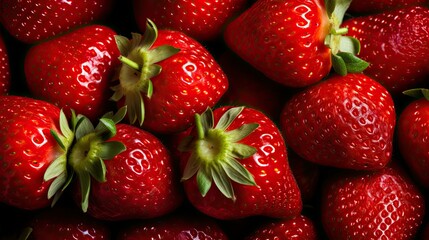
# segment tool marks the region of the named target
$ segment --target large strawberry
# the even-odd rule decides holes
[[[196,114],[195,127],[188,129],[186,133],[181,134],[182,141],[179,147],[181,151],[180,158],[181,168],[183,173],[182,179],[188,199],[200,211],[210,216],[220,219],[238,219],[250,216],[261,215],[273,217],[291,217],[299,215],[302,208],[301,196],[296,182],[289,167],[286,149],[282,135],[274,123],[265,115],[259,111],[251,108],[225,106],[214,111],[207,109],[202,115]]]
[[[351,1],[347,0],[338,0],[326,1],[326,6],[322,0],[259,0],[227,26],[225,33],[226,44],[241,57],[268,77],[287,86],[296,87],[307,86],[319,81],[329,73],[332,66],[339,73],[344,75],[348,72],[360,72],[367,67],[367,63],[354,56],[359,52],[359,42],[355,39],[343,36],[348,30],[340,27],[344,15]]]
[[[48,194],[52,181],[44,181],[44,174],[49,165],[57,158],[66,155],[51,133],[51,129],[55,131],[60,130],[59,123],[60,109],[52,104],[38,100],[10,95],[10,96],[0,96],[0,146],[0,186],[0,201],[19,208],[32,210],[49,206],[50,202],[48,198]]]
[[[422,86],[429,75],[429,9],[424,7],[414,6],[386,12],[367,16],[352,18],[344,22],[342,26],[349,29],[347,35],[355,37],[362,43],[360,57],[370,63],[369,67],[363,72],[381,83],[394,95],[398,95],[403,91],[418,86]]]
[[[99,25],[90,25],[75,30],[66,34],[34,46],[27,53],[25,59],[24,67],[27,84],[32,96],[51,102],[62,108],[67,112],[72,108],[78,113],[84,115],[92,120],[96,120],[109,109],[109,102],[111,82],[115,76],[115,72],[120,65],[118,58],[119,54],[114,37],[116,33],[108,27]]]
[[[26,43],[32,43],[49,38],[64,32],[72,28],[104,18],[110,10],[112,0],[94,0],[90,1],[84,0],[62,1],[50,0],[25,0],[21,1],[11,0],[2,0],[0,3],[0,18],[3,25],[9,32],[13,36],[19,40]]]
[[[425,211],[425,205],[423,196],[415,184],[411,181],[407,175],[394,167],[387,166],[379,171],[367,172],[350,171],[330,174],[327,181],[324,183],[323,192],[321,198],[321,218],[325,231],[330,239],[342,240],[343,239],[395,239],[399,240],[414,239],[419,227],[422,224]]]
[[[100,169],[94,160],[100,157],[98,148],[92,146],[100,140],[96,138],[87,141],[83,136],[71,151],[70,158],[70,164],[78,176],[91,174],[98,181],[92,181],[88,178],[79,177],[82,195],[78,191],[75,195],[75,201],[81,203],[82,209],[92,216],[99,219],[108,220],[144,219],[162,216],[176,209],[183,201],[184,195],[173,162],[167,149],[158,138],[146,131],[134,126],[126,124],[117,124],[116,129],[116,135],[106,142],[107,145],[113,141],[122,143],[126,149],[110,160],[104,162],[105,169]],[[89,154],[82,152],[87,146],[91,148]],[[87,169],[95,169],[94,173],[89,173]],[[94,133],[89,132],[85,134],[90,136]],[[94,176],[104,176],[98,179]]]
[[[121,61],[124,63],[119,74],[119,84],[113,88],[115,92],[112,99],[126,105],[128,109],[129,118],[131,123],[137,122],[147,130],[158,133],[169,133],[181,131],[190,126],[195,113],[201,113],[208,107],[212,107],[217,103],[228,87],[228,82],[225,75],[210,53],[199,43],[181,32],[166,30],[158,30],[152,21],[148,20],[144,36],[134,33],[131,40],[121,36],[116,37],[121,54]]]
[[[0,95],[5,94],[9,92],[10,86],[10,70],[8,52],[4,41],[2,36],[0,36]]]
[[[425,89],[418,89],[407,91],[407,94],[419,93],[420,92],[423,96],[407,105],[405,109],[400,114],[398,121],[397,132],[397,136],[400,153],[412,171],[422,185],[429,188],[429,175],[428,177],[429,162],[429,90]]]
[[[168,29],[180,31],[199,41],[205,41],[216,40],[220,37],[224,27],[229,20],[247,7],[247,0],[226,0],[220,1],[216,0],[196,1],[179,0],[174,1],[166,0],[134,0],[133,5],[134,15],[139,28],[143,30],[146,28],[146,22],[148,18],[155,22],[160,29]]]
[[[390,0],[353,0],[350,5],[348,12],[355,14],[367,14],[378,13],[383,12],[389,10],[403,8],[412,5],[423,5],[428,2],[426,1],[428,0],[394,0],[396,1]]]
[[[281,128],[285,136],[286,143],[299,155],[305,159],[319,164],[342,168],[361,169],[381,169],[390,161],[392,154],[392,143],[395,124],[395,110],[392,98],[386,89],[376,81],[362,74],[349,74],[345,76],[334,75],[328,79],[306,89],[296,95],[285,104],[281,118]]]

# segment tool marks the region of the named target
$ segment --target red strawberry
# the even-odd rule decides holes
[[[230,48],[246,61],[270,78],[287,86],[296,87],[307,86],[319,81],[329,73],[332,66],[339,73],[344,75],[348,72],[360,72],[368,65],[353,54],[359,53],[359,43],[354,39],[341,35],[348,31],[340,26],[345,12],[351,1],[327,1],[326,7],[322,0],[259,0],[227,26],[225,33],[225,42]]]
[[[32,95],[38,98],[44,99],[62,108],[68,113],[70,108],[92,120],[96,120],[109,109],[108,99],[111,95],[109,89],[116,70],[121,65],[118,60],[119,54],[114,38],[115,32],[111,29],[107,27],[99,25],[90,25],[73,31],[69,33],[37,45],[31,48],[28,52],[25,58],[25,73],[28,86]]]
[[[429,175],[428,177],[429,162],[429,90],[423,89],[422,88],[421,93],[425,94],[425,97],[415,100],[408,105],[406,107],[401,113],[398,120],[397,135],[399,149],[402,156],[413,173],[422,185],[429,188]],[[408,93],[412,93],[409,90]]]
[[[24,97],[12,96],[0,96],[0,146],[1,144],[0,153],[0,201],[19,208],[32,210],[42,208],[49,206],[48,191],[52,181],[44,181],[44,174],[49,165],[57,158],[65,154],[50,133],[51,128],[55,131],[59,128],[59,121],[60,109],[49,103]]]
[[[285,219],[275,220],[271,222],[265,223],[252,232],[252,233],[244,239],[248,240],[276,239],[289,239],[310,240],[314,240],[318,239],[318,234],[315,225],[311,219],[303,215],[302,215],[289,219]]]
[[[19,40],[26,43],[32,43],[49,38],[64,32],[72,28],[98,20],[106,16],[110,9],[113,0],[95,0],[91,1],[83,0],[64,1],[48,0],[25,0],[21,1],[11,0],[2,0],[0,3],[0,16],[2,24],[9,32],[13,36]]]
[[[28,226],[30,229],[28,240],[67,239],[97,240],[106,239],[111,239],[111,232],[109,229],[107,224],[92,218],[74,209],[66,207],[62,207],[58,208],[56,207],[35,213]]]
[[[225,105],[243,105],[257,109],[261,111],[275,121],[278,121],[282,107],[287,97],[289,97],[289,89],[269,79],[240,58],[231,51],[227,51],[219,57],[218,61],[228,78],[229,84],[228,89],[221,99],[220,104]]]
[[[201,115],[196,114],[196,127],[188,130],[182,137],[180,163],[183,174],[182,179],[188,199],[200,211],[210,216],[220,219],[238,219],[250,216],[261,215],[272,217],[291,217],[299,215],[303,206],[299,190],[288,164],[287,153],[281,133],[276,126],[266,115],[252,108],[236,107],[223,107],[217,109],[213,112],[209,109]]]
[[[169,239],[174,240],[199,239],[204,240],[226,240],[228,237],[216,222],[206,216],[203,215],[186,212],[186,214],[180,213],[159,218],[142,221],[136,221],[120,229],[118,235],[117,240],[141,240],[144,235],[144,239],[159,240]]]
[[[394,0],[396,1],[390,0],[353,0],[348,10],[350,13],[363,14],[367,14],[378,13],[383,12],[389,10],[402,8],[413,5],[423,5],[428,1],[424,0]]]
[[[414,239],[417,231],[422,222],[425,211],[425,205],[423,196],[418,189],[404,173],[392,167],[386,167],[379,171],[369,172],[349,172],[330,174],[329,180],[324,185],[322,197],[321,214],[321,219],[325,230],[329,238],[338,240],[347,239]]]
[[[140,29],[143,30],[146,28],[146,22],[148,18],[155,22],[160,29],[168,29],[180,31],[199,41],[206,41],[215,40],[221,36],[224,26],[229,20],[247,7],[247,0],[226,0],[220,1],[216,0],[196,1],[180,0],[176,1],[164,0],[133,0],[133,6],[135,19]]]
[[[391,160],[393,135],[395,124],[395,111],[393,101],[386,89],[374,80],[362,74],[348,74],[346,77],[336,75],[318,84],[308,88],[299,93],[286,103],[283,110],[281,120],[281,128],[285,136],[286,143],[299,155],[309,161],[319,164],[336,167],[355,169],[381,169]]]
[[[392,94],[396,96],[403,91],[418,86],[422,86],[429,75],[429,8],[412,6],[410,7],[378,14],[361,17],[352,18],[344,22],[343,26],[349,29],[347,35],[352,36],[360,40],[362,44],[359,56],[363,59],[371,63],[364,73],[383,84]]]
[[[121,58],[124,63],[119,73],[119,84],[113,88],[115,92],[112,99],[116,101],[120,101],[119,105],[125,104],[128,108],[130,123],[137,123],[147,130],[158,133],[169,133],[182,131],[190,126],[195,113],[201,113],[208,107],[212,107],[217,103],[228,87],[228,82],[225,75],[210,53],[198,42],[180,32],[165,30],[158,31],[154,23],[148,20],[144,36],[134,33],[131,40],[117,35],[118,46],[122,54]]]
[[[0,36],[0,95],[8,93],[10,88],[10,71],[8,53],[5,43],[2,36]]]

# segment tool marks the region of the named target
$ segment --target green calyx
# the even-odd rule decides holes
[[[60,120],[61,135],[52,130],[51,132],[64,152],[61,156],[54,160],[45,173],[44,180],[54,179],[48,192],[48,198],[55,197],[53,203],[54,204],[76,174],[79,179],[82,193],[82,210],[86,213],[88,206],[88,201],[90,189],[91,177],[100,182],[106,181],[106,168],[103,160],[108,160],[113,158],[118,154],[125,150],[125,146],[121,142],[111,141],[107,141],[111,138],[116,135],[116,124],[120,122],[126,114],[126,107],[122,107],[116,114],[109,112],[102,117],[95,128],[90,120],[81,114],[77,116],[72,111],[71,128],[62,112],[61,111]]]
[[[118,59],[122,62],[122,66],[119,72],[119,84],[113,87],[114,95],[110,98],[116,102],[125,97],[125,104],[128,108],[128,116],[131,123],[139,122],[140,126],[144,123],[145,111],[143,96],[150,98],[153,92],[153,85],[151,79],[161,73],[162,69],[157,63],[170,57],[179,52],[181,50],[168,45],[164,45],[152,48],[158,36],[158,31],[154,23],[148,19],[146,26],[146,30],[143,36],[137,33],[132,33],[131,40],[123,36],[114,36],[121,55]]]
[[[238,160],[247,158],[256,153],[256,149],[252,147],[238,142],[253,132],[259,125],[255,123],[249,124],[245,124],[236,129],[228,131],[226,130],[241,112],[244,107],[234,107],[225,112],[214,127],[213,111],[209,108],[201,115],[196,114],[195,119],[197,136],[191,136],[184,139],[178,149],[184,151],[191,152],[191,155],[184,170],[182,181],[186,181],[195,175],[200,193],[205,196],[214,182],[216,186],[224,196],[235,201],[236,199],[232,185],[232,181],[245,185],[257,186],[252,175]]]
[[[325,0],[325,4],[328,14],[331,27],[330,32],[325,39],[325,44],[331,48],[331,54],[332,64],[335,72],[343,76],[344,76],[348,73],[356,73],[364,71],[370,64],[356,56],[360,51],[360,42],[355,38],[348,36],[344,36],[348,32],[347,28],[341,28],[344,16],[351,3],[351,0]]]
[[[403,90],[403,94],[416,98],[426,98],[424,99],[429,100],[429,89],[421,88],[414,88],[416,89],[411,89],[404,91]]]

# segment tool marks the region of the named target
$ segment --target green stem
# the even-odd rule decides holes
[[[141,70],[141,68],[138,63],[137,63],[130,59],[126,57],[121,55],[118,59],[123,63],[127,65],[133,69],[139,71]]]

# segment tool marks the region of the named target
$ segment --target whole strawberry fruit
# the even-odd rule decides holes
[[[388,91],[381,85],[374,80],[362,74],[349,74],[345,76],[334,75],[328,79],[306,89],[292,97],[285,105],[283,109],[280,123],[286,142],[291,149],[305,159],[318,164],[341,168],[358,169],[381,169],[390,161],[392,154],[392,144],[394,129],[396,121],[394,103]]]
[[[429,90],[425,89],[417,90],[415,91],[420,91],[425,95],[418,99],[413,101],[409,104],[406,107],[400,114],[398,121],[397,134],[399,149],[402,156],[413,173],[422,185],[429,188],[429,177],[427,173],[429,166]],[[408,93],[412,93],[409,90]]]
[[[164,30],[158,31],[154,23],[148,19],[144,36],[134,33],[131,40],[121,36],[116,37],[121,54],[122,65],[119,75],[119,84],[113,87],[114,93],[112,99],[119,102],[119,106],[126,105],[128,109],[129,120],[132,124],[137,123],[145,129],[155,133],[167,134],[184,130],[190,126],[195,114],[203,112],[208,107],[213,107],[225,92],[228,86],[228,81],[224,73],[211,54],[197,41],[178,31]]]
[[[407,175],[394,167],[388,166],[378,171],[370,172],[351,172],[333,173],[324,184],[321,202],[321,219],[325,230],[329,239],[334,239],[338,240],[347,239],[396,239],[400,240],[409,239],[414,239],[418,229],[422,223],[425,210],[425,205],[423,196],[415,184],[411,181]]]
[[[83,0],[64,1],[48,0],[25,0],[21,1],[11,0],[2,0],[0,3],[0,18],[3,25],[8,31],[13,36],[19,40],[26,43],[34,43],[38,41],[45,40],[56,35],[63,33],[72,28],[98,20],[103,19],[109,12],[113,0],[95,0],[91,1]]]
[[[405,90],[424,85],[429,75],[429,9],[424,7],[413,6],[396,10],[367,16],[352,18],[344,22],[342,26],[348,28],[347,35],[359,39],[362,44],[359,56],[366,61],[371,63],[364,73],[369,76],[378,81],[389,91],[395,96]]]
[[[312,220],[306,216],[300,215],[293,218],[287,219],[274,220],[263,224],[255,229],[254,231],[245,238],[245,240],[251,240],[274,239],[289,239],[310,240],[314,240],[319,239],[316,227]]]
[[[82,207],[83,211],[98,219],[111,220],[145,219],[162,216],[176,209],[183,201],[184,196],[177,176],[175,167],[167,149],[158,138],[148,132],[134,126],[120,123],[116,127],[116,132],[114,136],[104,143],[100,143],[100,137],[91,137],[94,133],[90,131],[80,138],[71,150],[69,159],[70,165],[79,177],[81,191],[75,192],[74,198]],[[116,155],[101,163],[97,159],[104,155],[103,145],[110,147],[106,151],[114,149],[121,149],[121,151],[114,151]],[[124,149],[116,145],[119,143],[123,144]],[[103,164],[105,168],[100,168],[98,164]],[[90,175],[96,180],[91,182]],[[89,148],[88,153],[84,150]],[[80,177],[86,175],[89,177]]]
[[[220,219],[238,219],[252,216],[261,215],[280,218],[298,216],[302,209],[301,195],[296,182],[289,167],[286,149],[281,133],[274,123],[265,115],[257,110],[250,108],[225,106],[214,111],[207,109],[202,115],[196,114],[196,126],[182,135],[180,161],[183,174],[182,179],[188,199],[200,211],[210,216]]]
[[[121,65],[118,60],[119,54],[114,37],[116,33],[108,27],[99,25],[90,25],[75,30],[59,37],[44,42],[34,46],[27,52],[25,59],[24,67],[27,84],[30,91],[33,96],[51,102],[69,112],[69,109],[74,109],[77,113],[82,114],[94,121],[98,119],[103,114],[109,110],[109,102],[111,82],[115,75],[117,68]]]
[[[10,70],[8,52],[4,41],[2,36],[0,34],[0,95],[2,95],[8,93],[10,88]]]
[[[291,87],[304,87],[319,81],[329,73],[332,67],[340,74],[344,75],[348,72],[360,72],[367,67],[367,63],[354,56],[359,52],[359,42],[355,39],[343,36],[348,30],[340,27],[344,15],[351,1],[347,0],[326,1],[326,5],[322,0],[259,0],[228,25],[225,31],[224,38],[227,46],[242,58],[271,79]]]
[[[0,146],[0,186],[0,201],[9,205],[19,208],[31,210],[47,207],[51,202],[48,198],[48,194],[52,181],[45,181],[44,176],[45,172],[50,164],[56,159],[64,154],[62,150],[51,133],[51,128],[54,132],[59,129],[59,123],[60,109],[52,104],[46,102],[25,97],[11,96],[0,96]]]
[[[247,0],[227,0],[219,1],[215,0],[197,1],[193,1],[181,0],[177,1],[163,0],[134,0],[133,3],[134,14],[137,24],[141,30],[145,30],[147,18],[153,20],[160,29],[168,29],[180,31],[193,38],[199,41],[212,41],[216,40],[220,37],[224,27],[228,21],[247,7]]]

